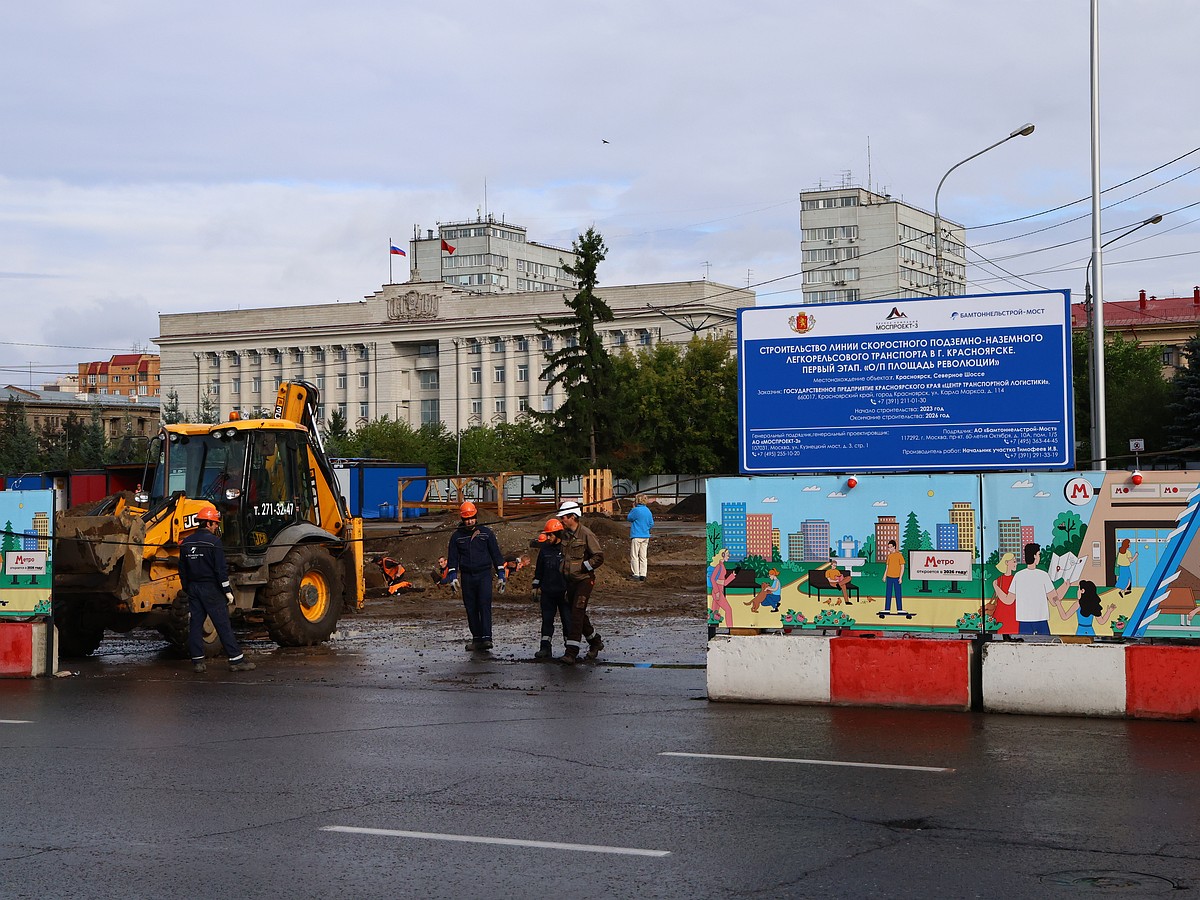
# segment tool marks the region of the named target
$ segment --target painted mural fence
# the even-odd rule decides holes
[[[54,492],[49,490],[0,492],[0,524],[4,528],[0,534],[0,623],[7,621],[25,621],[36,616],[48,616],[51,612],[52,562],[52,536],[54,505]]]
[[[1200,527],[1200,472],[1148,472],[1137,486],[1125,471],[862,476],[763,476],[711,479],[706,486],[709,628],[821,633],[831,629],[940,634],[1052,635],[1079,639],[1200,638],[1200,547],[1194,540]]]

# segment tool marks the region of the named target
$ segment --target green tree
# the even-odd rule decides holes
[[[875,535],[872,533],[867,536],[862,545],[861,555],[870,562],[874,562],[876,558],[876,544]]]
[[[575,474],[583,470],[585,461],[595,466],[611,444],[609,427],[613,408],[605,393],[612,390],[612,363],[597,325],[615,319],[611,309],[596,293],[598,265],[606,258],[607,249],[600,234],[591,227],[572,244],[578,263],[563,265],[563,271],[577,282],[578,290],[573,298],[563,298],[572,313],[564,317],[539,318],[536,326],[540,334],[555,340],[560,346],[549,354],[541,376],[547,380],[546,393],[557,386],[562,388],[566,398],[557,411],[533,413],[534,418],[547,425],[553,438],[549,445],[553,449],[552,474]]]
[[[328,419],[325,431],[325,438],[332,445],[338,445],[349,437],[349,432],[345,416],[336,405]],[[334,455],[347,456],[354,455],[350,453],[339,453]]]
[[[1052,526],[1053,539],[1050,544],[1052,552],[1062,554],[1068,552],[1077,554],[1082,547],[1084,527],[1083,519],[1076,513],[1068,511],[1058,514]]]
[[[160,412],[161,419],[164,424],[176,424],[184,420],[180,405],[178,392],[174,388],[170,388],[166,394]]]
[[[219,413],[219,407],[217,402],[211,393],[205,393],[201,401],[197,416],[197,422],[207,424],[214,424],[218,421]]]
[[[37,438],[27,421],[25,405],[14,396],[10,395],[0,415],[0,473],[17,474],[32,471],[38,466],[39,460],[38,444]]]
[[[3,537],[0,540],[0,548],[5,556],[21,549],[21,538],[13,531],[13,525],[11,521],[5,521]],[[18,582],[18,576],[13,573],[11,583],[15,586]]]
[[[1109,460],[1109,468],[1120,468],[1129,458],[1129,439],[1144,438],[1148,450],[1159,451],[1168,448],[1168,430],[1174,420],[1166,412],[1171,394],[1171,383],[1162,378],[1161,348],[1125,340],[1118,334],[1105,340],[1105,411],[1106,439],[1105,458]],[[1073,380],[1078,467],[1092,469],[1098,462],[1091,448],[1091,424],[1090,375],[1091,338],[1085,331],[1073,334]]]
[[[1180,455],[1190,460],[1200,459],[1200,335],[1189,339],[1181,349],[1181,365],[1177,367],[1169,389],[1166,419],[1169,449],[1180,451]]]

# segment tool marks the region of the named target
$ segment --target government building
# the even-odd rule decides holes
[[[235,410],[246,416],[273,408],[277,388],[282,380],[306,380],[321,391],[323,423],[338,410],[352,429],[385,416],[414,426],[442,422],[453,432],[475,426],[515,421],[525,410],[552,411],[565,400],[559,388],[549,393],[542,374],[547,354],[560,347],[537,332],[537,319],[570,315],[563,298],[576,292],[557,271],[520,269],[524,231],[520,240],[496,238],[490,249],[476,248],[457,235],[451,246],[471,250],[470,257],[487,253],[494,270],[500,241],[513,246],[497,275],[513,270],[507,291],[500,283],[474,284],[448,283],[462,272],[435,262],[432,245],[448,239],[441,236],[414,241],[410,271],[428,279],[388,285],[359,301],[281,308],[244,309],[160,315],[161,394],[177,393],[181,411],[193,417],[207,405],[223,419]],[[598,287],[596,294],[611,307],[616,320],[598,325],[610,351],[688,342],[693,335],[736,334],[736,310],[756,303],[753,291],[702,281]],[[516,292],[510,288],[529,279],[539,279],[537,288]]]

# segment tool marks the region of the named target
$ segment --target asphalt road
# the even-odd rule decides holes
[[[1200,886],[1200,727],[1184,724],[708,703],[705,697],[701,628],[633,620],[616,631],[611,663],[573,668],[531,662],[513,633],[491,658],[464,653],[457,630],[364,623],[323,649],[285,652],[250,643],[258,671],[231,677],[217,661],[203,677],[144,642],[108,643],[99,658],[71,664],[76,677],[0,682],[0,896],[7,898],[264,897],[890,897],[1159,896]]]

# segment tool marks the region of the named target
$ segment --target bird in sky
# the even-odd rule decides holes
[[[611,143],[608,140],[604,139],[602,139],[602,143],[607,144]]]

